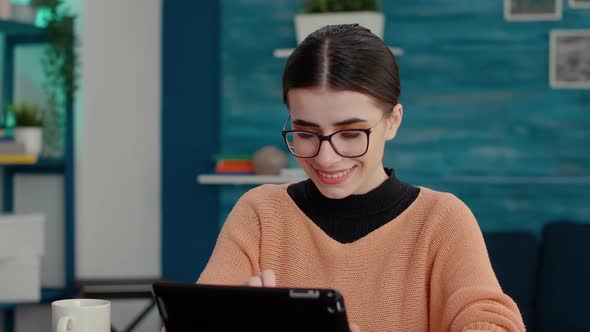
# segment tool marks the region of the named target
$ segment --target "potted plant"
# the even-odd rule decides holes
[[[37,104],[23,101],[18,103],[10,105],[8,108],[8,112],[13,114],[15,119],[14,140],[25,145],[26,154],[37,155],[41,154],[43,132],[40,108]]]
[[[44,88],[48,99],[44,108],[44,128],[45,140],[44,153],[46,157],[57,158],[63,157],[64,151],[64,114],[73,108],[75,92],[78,87],[78,56],[77,49],[78,41],[75,30],[75,16],[63,0],[30,0],[33,5],[43,9],[43,14],[40,23],[47,29],[48,43],[41,61],[45,77]]]
[[[31,0],[32,5],[45,9],[46,14],[41,23],[46,28],[48,35],[48,44],[42,62],[45,74],[45,87],[49,95],[57,95],[69,108],[73,103],[74,94],[78,87],[78,74],[77,70],[78,56],[76,49],[78,42],[75,31],[75,15],[71,14],[70,8],[66,6],[64,0]]]
[[[385,21],[384,15],[380,11],[376,0],[306,0],[304,4],[303,12],[295,16],[295,27],[298,44],[302,42],[309,34],[326,25],[359,23],[358,24],[369,29],[373,33],[382,39]]]

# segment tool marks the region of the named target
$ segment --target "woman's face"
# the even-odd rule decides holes
[[[374,128],[369,137],[370,144],[366,153],[362,156],[354,158],[349,158],[338,155],[327,141],[323,141],[318,155],[312,158],[297,158],[299,163],[323,195],[329,198],[338,199],[353,195],[364,194],[381,184],[388,177],[383,169],[382,161],[385,142],[394,138],[402,118],[402,107],[398,104],[391,115],[386,116],[383,110],[376,105],[373,98],[361,93],[350,91],[339,91],[322,88],[299,88],[288,91],[288,101],[293,129],[309,131],[324,135],[329,135],[336,131],[347,129],[357,129]]]

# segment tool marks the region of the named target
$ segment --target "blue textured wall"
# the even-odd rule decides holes
[[[398,58],[402,81],[402,102],[405,107],[404,121],[398,137],[386,147],[385,166],[394,167],[403,181],[455,193],[472,208],[484,230],[517,229],[539,230],[543,223],[557,218],[567,218],[590,222],[590,94],[590,90],[552,90],[548,84],[549,51],[549,33],[551,29],[590,29],[590,10],[572,10],[565,3],[563,20],[552,22],[504,22],[502,1],[444,0],[406,0],[381,2],[386,19],[385,40],[388,45],[404,48],[406,54]],[[226,153],[252,153],[264,145],[282,146],[280,130],[287,114],[281,98],[281,77],[285,59],[273,58],[272,53],[275,48],[292,48],[295,44],[293,17],[303,1],[224,0],[222,4],[221,46],[222,61],[222,104],[221,148]],[[221,194],[221,216],[225,216],[236,200],[248,187],[226,187]]]
[[[164,277],[182,282],[194,282],[207,263],[218,233],[218,227],[212,220],[218,219],[219,212],[216,187],[197,186],[194,181],[197,174],[208,172],[210,155],[219,152],[219,105],[220,101],[219,76],[220,61],[219,44],[220,7],[218,1],[163,1],[162,14],[162,134],[162,273]]]

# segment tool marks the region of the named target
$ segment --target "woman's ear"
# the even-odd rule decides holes
[[[386,125],[385,140],[391,140],[395,137],[400,126],[402,121],[403,115],[403,105],[398,103],[398,104],[394,106],[393,111],[389,115],[386,120]]]

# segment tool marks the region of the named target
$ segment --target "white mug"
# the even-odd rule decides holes
[[[110,332],[111,327],[110,316],[110,302],[105,300],[89,299],[66,299],[52,302],[52,332]]]

